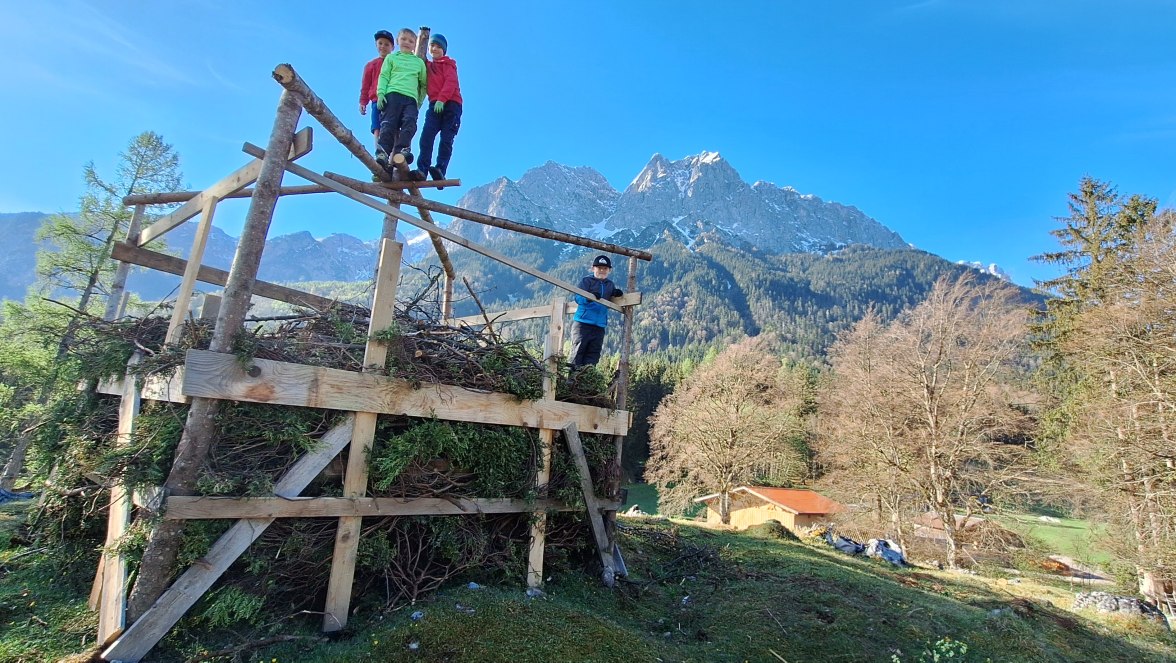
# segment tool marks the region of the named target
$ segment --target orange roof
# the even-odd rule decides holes
[[[742,492],[754,495],[796,514],[826,514],[842,511],[843,507],[837,502],[814,491],[806,489],[793,489],[753,486],[743,486],[733,490],[732,493]],[[718,496],[718,493],[694,499],[695,502],[707,501]]]

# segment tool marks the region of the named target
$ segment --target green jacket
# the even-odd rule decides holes
[[[381,99],[390,92],[396,92],[416,99],[419,107],[425,97],[427,89],[427,72],[424,61],[414,54],[405,53],[398,50],[385,57],[379,75],[377,94]]]

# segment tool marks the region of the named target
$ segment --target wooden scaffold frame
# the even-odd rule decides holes
[[[106,542],[91,596],[91,607],[99,611],[99,640],[106,660],[141,660],[276,518],[335,517],[339,519],[322,630],[337,631],[347,624],[362,517],[377,515],[444,516],[483,513],[534,513],[526,581],[529,588],[542,585],[546,513],[572,508],[546,498],[553,448],[561,432],[579,471],[593,535],[603,568],[602,581],[611,586],[617,571],[614,527],[620,477],[610,480],[606,497],[596,497],[579,437],[580,431],[615,436],[617,465],[621,460],[621,443],[631,424],[631,414],[624,409],[634,307],[642,301],[636,290],[637,260],[653,260],[648,252],[512,221],[425,199],[420,189],[460,186],[460,181],[394,182],[290,65],[282,63],[272,74],[284,88],[267,148],[244,144],[251,161],[203,191],[134,195],[123,200],[135,213],[125,242],[117,244],[111,256],[119,263],[107,319],[121,317],[125,304],[125,279],[131,264],[183,276],[166,338],[170,344],[179,340],[197,281],[225,287],[223,298],[206,296],[203,317],[216,319],[209,350],[189,350],[183,367],[169,378],[125,379],[99,384],[98,392],[121,396],[117,444],[128,444],[142,399],[189,403],[189,417],[168,484],[153,491],[131,492],[116,479],[112,480]],[[256,359],[246,368],[228,350],[229,339],[243,327],[245,311],[254,295],[322,310],[336,304],[327,298],[255,279],[264,243],[279,196],[336,192],[385,215],[362,372]],[[627,295],[600,303],[624,316],[617,410],[556,401],[555,376],[563,350],[565,317],[577,307],[562,296],[543,306],[462,318],[452,317],[453,267],[443,241],[469,249],[572,293],[592,297],[591,293],[434,224],[430,212],[629,257]],[[527,402],[506,394],[476,392],[442,384],[414,384],[382,374],[387,348],[369,339],[392,322],[403,247],[395,239],[396,223],[403,221],[429,233],[445,274],[442,316],[449,324],[474,326],[529,319],[548,319],[543,354],[543,397]],[[539,429],[542,454],[536,470],[537,500],[474,498],[368,498],[367,457],[380,413]],[[350,413],[275,482],[272,497],[198,497],[174,476],[181,467],[192,480],[213,439],[200,440],[198,416],[210,421],[219,401],[227,400],[339,410]],[[128,625],[127,563],[116,545],[129,527],[135,507],[162,514],[161,528],[190,519],[231,519],[237,522]],[[294,162],[314,149],[311,128],[294,131],[304,109],[380,180],[369,183],[330,172],[319,174]],[[219,200],[241,197],[251,198],[237,254],[228,273],[202,264],[203,252]],[[197,230],[187,261],[148,250],[144,245],[199,215]],[[301,497],[301,491],[350,445],[341,497]],[[143,228],[147,205],[177,203],[183,205]],[[296,174],[311,185],[282,186],[283,173]],[[402,211],[401,204],[417,208],[420,217]]]

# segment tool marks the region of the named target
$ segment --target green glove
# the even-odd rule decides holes
[[[438,114],[442,113],[446,102],[440,101],[436,101],[434,105],[434,112]]]
[[[379,96],[377,102],[377,106],[378,110],[383,111],[385,107],[385,99],[383,96]]]

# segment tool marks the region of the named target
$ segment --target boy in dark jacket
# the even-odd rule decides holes
[[[378,86],[380,70],[384,59],[393,49],[394,36],[386,30],[380,30],[374,35],[378,56],[365,64],[362,77],[359,103],[361,115],[367,115],[370,110],[372,135],[378,140],[381,116],[378,106]]]
[[[427,63],[428,79],[428,96],[432,106],[425,109],[425,119],[419,145],[420,149],[417,180],[430,176],[435,180],[444,180],[452,154],[453,142],[459,130],[463,106],[458,79],[456,62],[447,55],[447,40],[442,34],[432,34],[429,49],[432,59]],[[431,166],[433,142],[439,132],[441,137],[435,166]]]
[[[611,261],[607,255],[599,255],[592,262],[592,275],[583,277],[577,287],[594,294],[596,299],[592,300],[580,295],[573,295],[578,307],[573,319],[572,334],[572,356],[571,365],[573,369],[596,364],[600,358],[608,319],[608,309],[597,301],[623,295],[608,277],[611,270]]]

